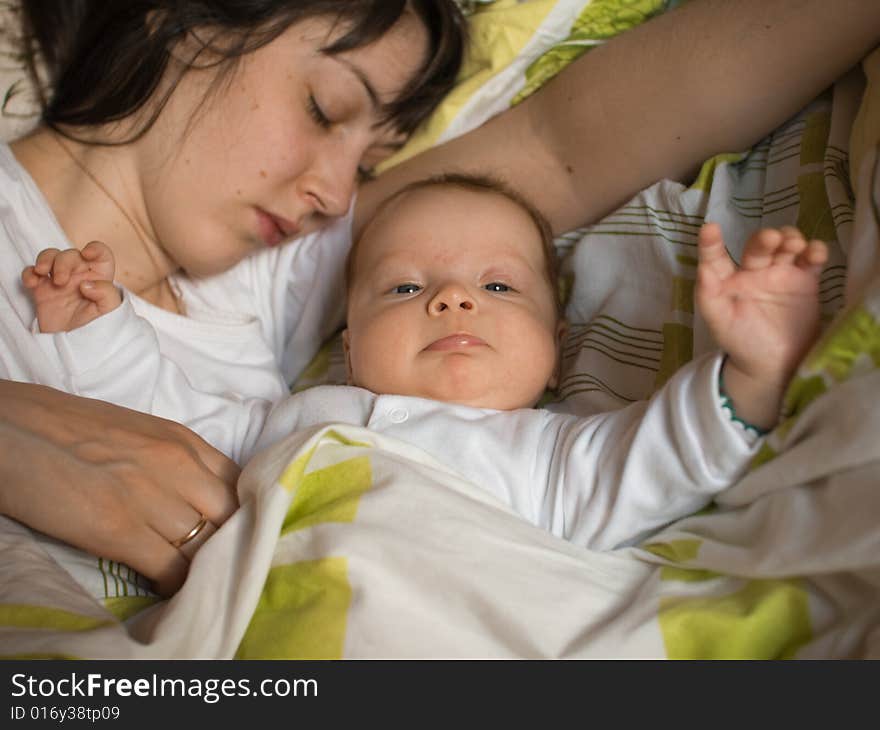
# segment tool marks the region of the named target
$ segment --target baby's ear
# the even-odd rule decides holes
[[[547,385],[549,389],[554,390],[558,387],[561,376],[562,356],[563,345],[568,332],[569,326],[567,320],[561,317],[556,327],[556,364]]]
[[[346,371],[347,383],[349,386],[353,384],[352,372],[350,358],[349,331],[346,329],[342,331],[342,340]]]

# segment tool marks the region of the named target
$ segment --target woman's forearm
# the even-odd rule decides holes
[[[521,105],[494,118],[478,129],[395,167],[366,189],[358,203],[358,224],[367,219],[374,205],[407,181],[446,169],[495,174],[521,190],[547,214],[557,234],[598,219],[629,199],[633,194],[661,178],[687,179],[702,161],[719,152],[745,149],[800,109],[880,42],[880,2],[869,0],[691,0],[687,4],[624,33],[581,57]]]
[[[555,227],[562,231],[584,222],[579,213],[586,198],[599,216],[628,199],[634,192],[661,178],[687,179],[702,161],[720,152],[744,150],[801,109],[880,42],[880,3],[875,0],[692,0],[684,6],[636,28],[584,57],[582,69],[576,62],[547,86],[545,98],[528,108],[537,139],[546,140],[549,157],[570,174],[554,176],[570,183],[552,214]],[[597,179],[596,169],[606,171],[604,179]]]

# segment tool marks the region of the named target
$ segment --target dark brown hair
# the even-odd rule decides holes
[[[123,144],[139,138],[153,125],[180,78],[188,69],[210,65],[223,66],[221,75],[234,70],[236,60],[274,40],[295,23],[313,17],[328,17],[349,30],[322,51],[330,55],[361,47],[380,39],[409,8],[424,24],[430,37],[426,62],[398,97],[386,107],[384,119],[405,135],[411,133],[453,86],[463,57],[466,33],[463,15],[453,0],[21,0],[23,54],[40,92],[43,122],[54,129],[95,126],[128,118],[151,102],[167,69],[173,48],[185,37],[199,38],[202,48],[156,102],[149,115]],[[39,70],[45,67],[45,89],[41,83]],[[205,62],[200,54],[220,60]]]
[[[457,173],[446,173],[418,180],[406,185],[384,200],[378,207],[370,220],[363,228],[360,236],[353,243],[346,262],[345,271],[346,291],[350,288],[354,274],[356,253],[360,243],[373,223],[390,203],[411,192],[429,187],[456,187],[477,192],[501,195],[511,201],[529,215],[541,238],[547,278],[552,288],[558,313],[562,314],[563,306],[559,288],[559,266],[550,223],[535,205],[520,193],[498,179],[485,175]]]

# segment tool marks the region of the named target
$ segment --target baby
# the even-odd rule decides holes
[[[666,523],[704,507],[718,491],[737,481],[758,448],[759,435],[776,423],[785,386],[818,333],[818,274],[828,254],[823,242],[807,242],[796,229],[761,230],[748,241],[740,269],[728,257],[718,226],[708,224],[700,231],[697,303],[722,351],[687,364],[650,400],[586,419],[533,408],[546,389],[556,385],[565,323],[561,315],[551,234],[545,220],[522,198],[495,181],[466,176],[447,176],[411,184],[383,205],[354,246],[348,261],[348,324],[343,336],[350,385],[315,387],[281,402],[274,410],[256,446],[262,449],[296,429],[341,422],[366,427],[414,444],[484,488],[528,520],[560,536],[599,550],[632,544]],[[65,326],[99,314],[91,293],[108,282],[95,263],[108,257],[84,252],[81,259],[47,280],[53,254],[43,255],[23,279],[35,296],[39,320]]]
[[[722,352],[701,358],[683,368],[651,400],[585,419],[532,408],[558,377],[561,343],[565,330],[558,294],[555,257],[548,225],[526,201],[491,180],[451,176],[412,184],[387,202],[365,229],[348,261],[348,324],[343,336],[350,386],[327,386],[308,390],[279,405],[269,419],[257,446],[266,446],[298,428],[338,421],[364,426],[416,445],[490,492],[527,519],[563,537],[600,550],[635,543],[660,526],[699,509],[740,476],[759,446],[759,435],[776,424],[785,387],[819,332],[818,277],[828,252],[823,242],[807,242],[796,229],[764,230],[750,238],[739,270],[728,256],[718,226],[707,223],[700,232],[697,301]]]

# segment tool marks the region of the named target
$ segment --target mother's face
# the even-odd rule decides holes
[[[427,51],[427,33],[420,21],[408,12],[383,38],[373,44],[332,56],[321,51],[342,33],[328,19],[316,18],[298,23],[270,44],[241,59],[240,68],[199,108],[213,76],[209,71],[187,73],[158,122],[136,146],[140,180],[153,233],[173,259],[192,276],[223,271],[251,253],[317,229],[349,209],[359,173],[389,155],[403,141],[391,126],[379,126],[381,106],[394,99],[421,65]]]

